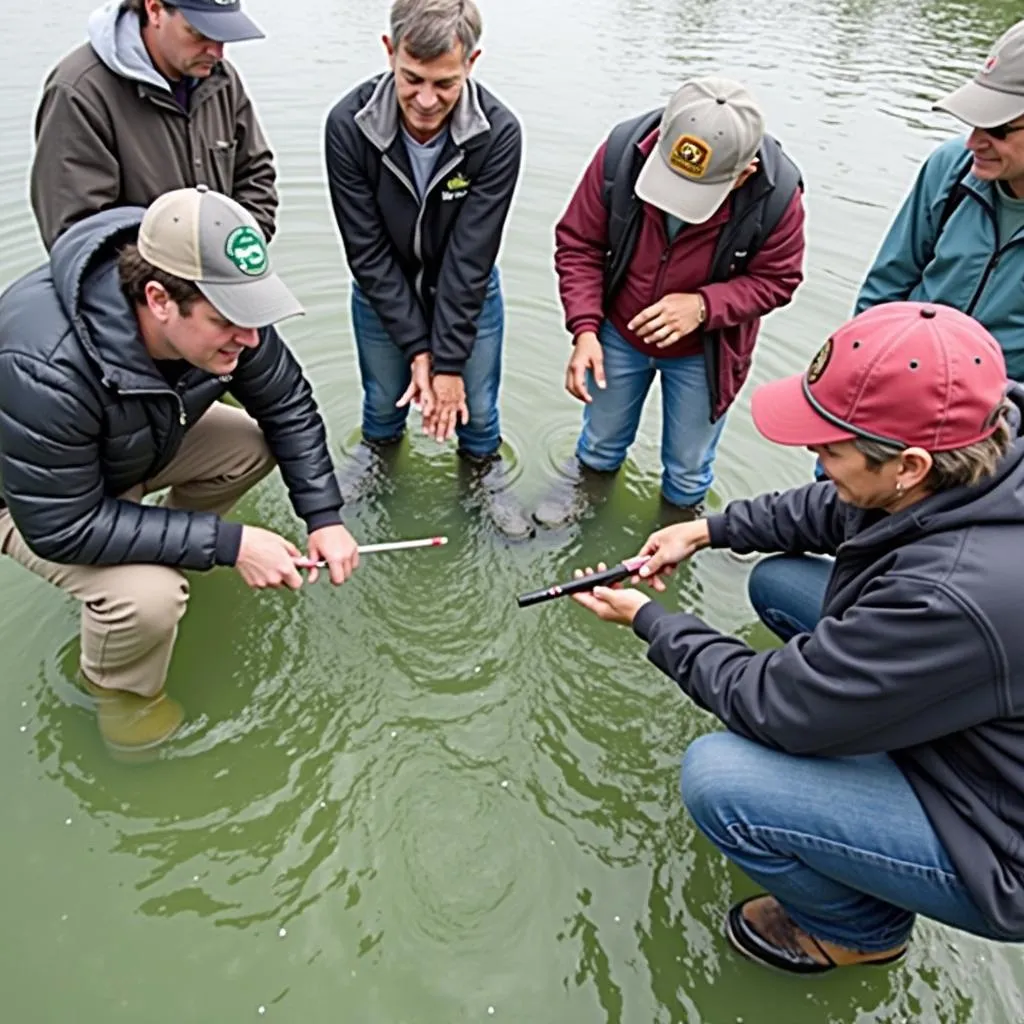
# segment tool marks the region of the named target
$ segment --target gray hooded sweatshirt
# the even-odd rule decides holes
[[[278,201],[274,160],[240,76],[226,60],[218,64],[208,78],[198,80],[191,89],[187,111],[178,103],[167,80],[155,68],[144,45],[137,15],[114,1],[94,12],[88,23],[89,41],[68,54],[47,77],[35,124],[36,148],[32,165],[30,189],[32,207],[46,249],[72,224],[100,210],[127,205],[146,206],[165,191],[201,184],[233,197],[253,214],[269,239],[274,233]]]

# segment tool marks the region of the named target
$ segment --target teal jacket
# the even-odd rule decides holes
[[[993,184],[967,173],[962,182],[964,196],[937,238],[939,223],[946,200],[972,158],[962,136],[944,143],[924,163],[911,192],[896,217],[863,284],[856,305],[856,313],[885,302],[910,300],[948,304],[974,317],[997,338],[1005,354],[1009,377],[1024,382],[1024,230],[1007,239],[999,238]]]

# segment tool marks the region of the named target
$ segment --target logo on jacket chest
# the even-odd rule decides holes
[[[442,201],[447,202],[464,199],[468,192],[471,182],[460,174],[456,173],[455,175],[447,180],[441,194]]]

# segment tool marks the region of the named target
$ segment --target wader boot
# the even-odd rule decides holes
[[[526,539],[534,536],[536,531],[525,510],[512,493],[507,464],[500,454],[481,458],[459,453],[460,476],[476,494],[483,510],[500,532],[510,539]]]
[[[126,691],[96,686],[79,671],[79,678],[82,688],[95,699],[100,732],[108,747],[118,754],[132,754],[152,750],[172,738],[183,724],[185,711],[180,703],[168,697],[164,691],[150,698]]]
[[[551,529],[567,526],[579,520],[591,506],[606,499],[615,481],[617,470],[607,472],[597,471],[586,466],[574,455],[558,468],[558,478],[533,512],[533,519],[542,526]]]

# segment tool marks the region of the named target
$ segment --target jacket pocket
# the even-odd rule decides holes
[[[207,163],[211,170],[214,181],[209,183],[215,190],[229,196],[233,194],[235,160],[237,149],[237,141],[233,139],[218,140],[208,144],[208,156]]]

